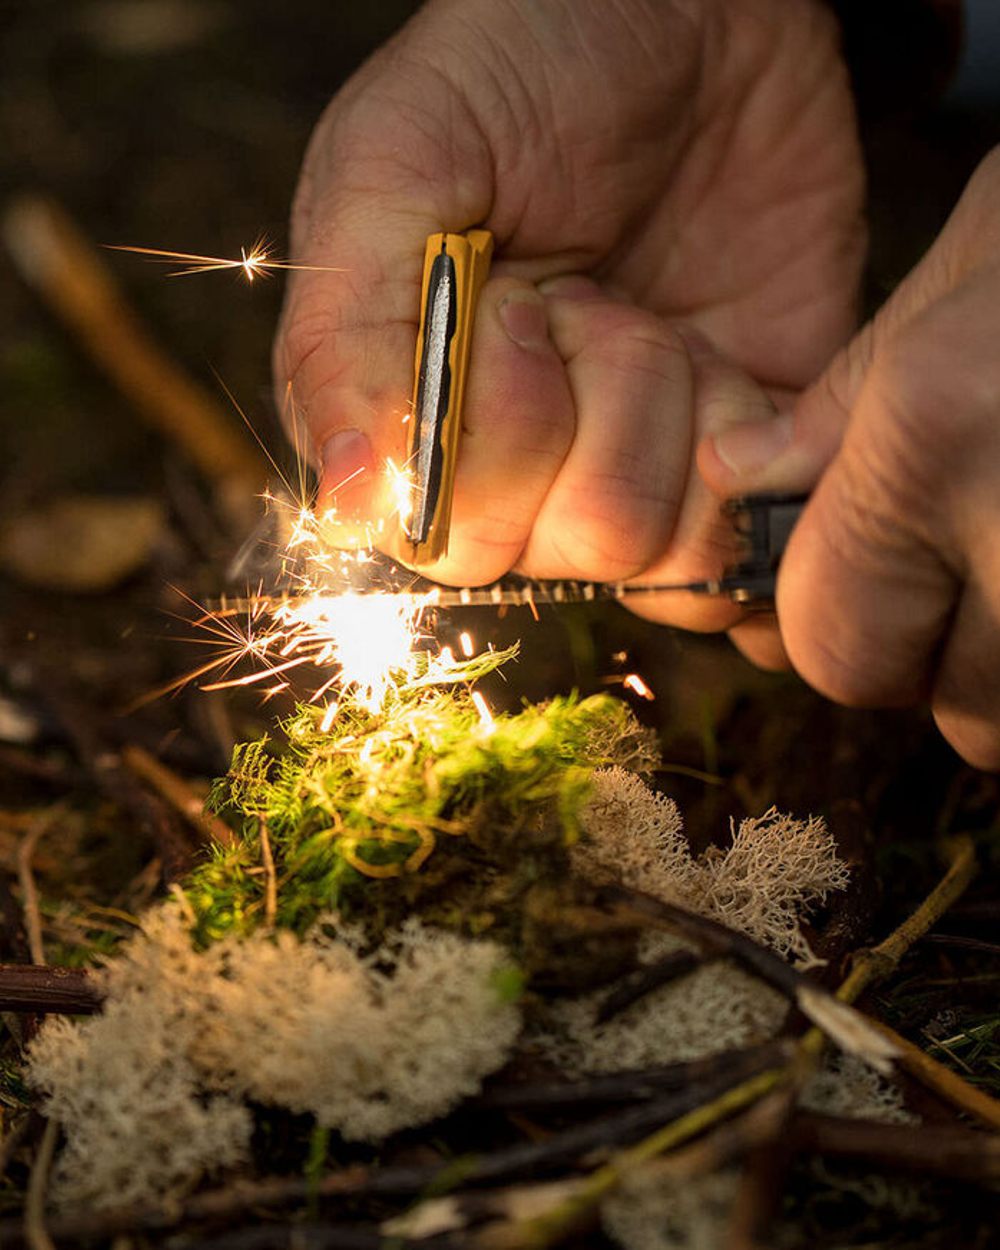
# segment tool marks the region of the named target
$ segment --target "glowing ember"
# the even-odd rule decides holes
[[[623,681],[624,687],[646,700],[652,701],[655,697],[654,693],[640,675],[636,673],[631,673],[626,675]]]
[[[462,631],[460,635],[460,644],[463,655],[467,658],[471,658],[474,654],[474,648],[473,641],[470,634],[466,631]]]

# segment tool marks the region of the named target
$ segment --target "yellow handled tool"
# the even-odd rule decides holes
[[[493,246],[491,233],[478,229],[460,233],[435,233],[426,242],[421,302],[421,318],[416,351],[413,411],[407,463],[412,482],[408,513],[403,524],[409,562],[418,566],[430,564],[447,552],[455,473],[462,423],[462,409],[476,304],[488,272]]]

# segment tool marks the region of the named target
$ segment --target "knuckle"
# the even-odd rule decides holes
[[[568,575],[597,580],[616,580],[634,576],[643,570],[657,555],[661,510],[654,499],[636,497],[621,479],[585,485],[565,499],[552,523],[552,545],[562,555]]]
[[[611,327],[607,336],[599,341],[598,346],[607,366],[625,375],[651,375],[654,379],[674,385],[688,380],[690,375],[689,357],[682,339],[672,328],[651,317],[636,318],[632,315],[624,317],[619,325]]]
[[[328,309],[300,305],[291,309],[282,328],[276,347],[276,361],[280,366],[279,379],[291,382],[298,393],[298,383],[323,347],[331,342],[336,329],[335,320]],[[308,395],[297,393],[297,398],[303,403],[308,399]]]

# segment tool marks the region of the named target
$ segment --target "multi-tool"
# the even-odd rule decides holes
[[[419,570],[447,552],[452,496],[460,442],[462,412],[477,297],[488,272],[493,240],[485,230],[472,230],[464,234],[431,234],[426,245],[412,415],[407,467],[412,483],[409,511],[403,525],[409,563]],[[562,603],[634,597],[680,591],[727,597],[749,607],[765,607],[772,604],[778,565],[793,527],[805,503],[807,496],[771,494],[737,498],[724,505],[745,548],[741,559],[714,578],[679,584],[534,581],[511,576],[489,586],[461,588],[439,587],[436,599],[441,605]],[[408,575],[406,589],[423,594],[433,589],[433,583]]]

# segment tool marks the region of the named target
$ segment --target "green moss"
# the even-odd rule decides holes
[[[540,885],[554,886],[565,874],[567,849],[579,834],[579,816],[594,768],[615,762],[648,769],[655,759],[648,732],[639,727],[627,705],[607,695],[561,697],[485,723],[471,693],[471,681],[508,660],[514,651],[480,656],[455,672],[460,679],[447,688],[420,677],[394,689],[378,713],[345,694],[331,729],[323,730],[321,709],[303,706],[282,727],[283,747],[264,740],[237,747],[229,773],[215,786],[210,804],[231,818],[242,833],[235,849],[216,847],[185,887],[203,942],[230,931],[251,929],[263,917],[266,877],[262,866],[261,821],[267,828],[277,875],[277,923],[300,933],[331,908],[362,919],[375,934],[417,908],[429,919],[472,933],[493,929],[511,901]]]

